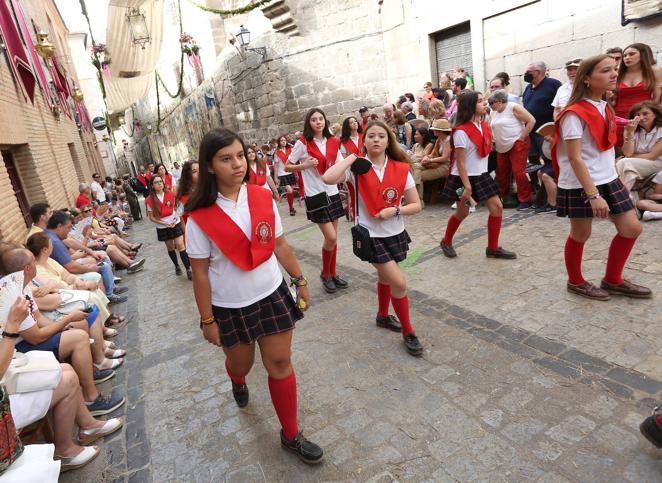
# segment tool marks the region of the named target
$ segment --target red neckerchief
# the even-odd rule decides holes
[[[359,193],[370,215],[374,217],[384,208],[389,207],[399,206],[403,195],[409,171],[409,166],[407,163],[389,159],[386,163],[384,175],[381,181],[372,167],[365,175],[359,175]]]
[[[276,153],[284,165],[286,163],[291,153],[292,149],[293,148],[287,147],[285,151],[283,152],[280,148],[276,150]]]
[[[363,145],[363,138],[362,133],[358,133],[358,147],[351,138],[349,138],[341,143],[346,149],[348,155],[353,154],[360,156],[362,151]]]
[[[320,175],[322,175],[326,172],[327,168],[331,166],[335,163],[340,145],[340,140],[334,136],[326,138],[326,156],[322,155],[322,154],[314,139],[308,140],[306,141],[307,153],[318,160],[317,170]]]
[[[249,172],[249,183],[261,186],[263,186],[266,182],[267,177],[265,168],[258,165],[256,160],[255,165],[255,171],[252,166],[248,168]]]
[[[146,171],[145,177],[148,181],[152,179],[151,178],[153,174],[152,172],[148,171],[147,173]]]
[[[251,240],[248,239],[240,227],[215,203],[208,207],[196,209],[189,214],[206,234],[217,246],[226,257],[242,270],[249,271],[254,269],[269,259],[273,253],[275,246],[275,214],[273,208],[273,203],[270,192],[256,185],[246,185],[248,202],[251,218]]]
[[[165,189],[168,191],[172,191],[172,186],[173,184],[172,179],[172,175],[166,173],[164,181]]]
[[[481,121],[482,134],[473,122],[469,121],[461,125],[455,127],[452,131],[463,130],[475,145],[480,156],[483,158],[489,155],[492,150],[492,135],[489,126],[485,121]]]
[[[171,191],[164,191],[164,198],[162,203],[156,196],[157,203],[159,204],[160,218],[164,218],[173,214],[175,206],[175,193]],[[148,196],[145,201],[152,209],[154,208],[151,197],[152,196]]]
[[[579,116],[587,125],[599,151],[605,151],[614,147],[617,141],[617,135],[616,124],[614,118],[614,114],[610,108],[606,107],[606,122],[597,107],[587,100],[583,100],[565,108],[560,114],[555,122],[555,134],[552,146],[552,161],[555,174],[557,180],[559,175],[559,168],[557,156],[557,147],[559,142],[563,140],[559,137],[561,120],[567,112],[572,112]]]
[[[136,179],[144,186],[147,187],[148,183],[148,180],[142,175],[138,175]]]

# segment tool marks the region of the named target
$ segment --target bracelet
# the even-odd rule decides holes
[[[15,333],[3,331],[2,333],[2,337],[13,338],[17,338],[20,336],[19,333]]]
[[[290,284],[291,286],[300,287],[307,286],[308,282],[306,278],[302,275],[298,277],[291,277],[290,280]]]
[[[624,136],[624,142],[632,142],[633,140],[633,138],[625,138]]]
[[[584,192],[586,198],[590,199],[594,197],[599,194],[599,191],[596,187],[595,189],[589,192]]]
[[[601,198],[601,195],[598,193],[596,193],[590,196],[587,196],[587,200],[592,200],[596,199]]]
[[[213,316],[210,317],[205,319],[201,318],[199,322],[203,325],[209,325],[215,322],[215,317]]]

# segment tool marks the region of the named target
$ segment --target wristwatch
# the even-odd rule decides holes
[[[398,217],[400,216],[400,206],[396,206],[396,211],[395,216]]]
[[[290,283],[292,286],[299,287],[303,287],[308,285],[308,282],[306,278],[302,275],[298,277],[291,277],[290,279]]]

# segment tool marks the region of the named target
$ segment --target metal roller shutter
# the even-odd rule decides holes
[[[450,73],[456,68],[462,66],[473,78],[473,72],[472,51],[470,26],[469,21],[465,23],[446,29],[435,34],[435,41],[437,65],[437,74],[444,72]]]

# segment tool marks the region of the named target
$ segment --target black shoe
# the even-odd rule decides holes
[[[236,384],[232,381],[232,389],[233,395],[238,407],[243,408],[248,404],[249,400],[249,392],[246,384]]]
[[[376,325],[379,327],[388,329],[395,332],[401,332],[402,330],[400,323],[396,317],[392,315],[382,316],[378,314],[376,317]]]
[[[296,210],[293,208],[289,210],[290,217],[291,216],[295,216],[296,214]]]
[[[182,275],[182,270],[178,265],[175,270],[175,274],[178,276]]]
[[[336,275],[332,277],[333,281],[335,284],[337,289],[343,289],[348,287],[348,282]]]
[[[405,346],[408,353],[413,356],[420,357],[423,352],[423,347],[416,335],[412,333],[406,336],[403,336]]]
[[[508,251],[502,248],[501,246],[495,249],[486,248],[486,257],[490,258],[509,259],[516,259],[517,255],[513,252]]]
[[[191,268],[187,268],[186,271],[187,276],[188,280],[192,280],[192,272]]]
[[[290,442],[285,438],[282,429],[280,434],[281,440],[281,445],[286,449],[294,453],[304,462],[310,464],[316,464],[321,462],[323,458],[323,450],[317,445],[306,439],[301,432],[298,432]]]
[[[328,277],[320,276],[324,289],[327,293],[331,294],[336,292],[337,288],[335,282],[334,283],[333,277]]]
[[[453,258],[457,257],[457,255],[452,245],[446,244],[443,240],[440,242],[440,246],[444,254],[447,258]]]
[[[128,291],[128,287],[124,286],[120,287],[115,287],[115,289],[113,291],[114,294],[117,295],[124,293]]]
[[[653,415],[648,417],[641,423],[639,427],[640,431],[645,438],[655,446],[658,448],[662,448],[662,427],[657,419],[657,411],[655,411]]]

